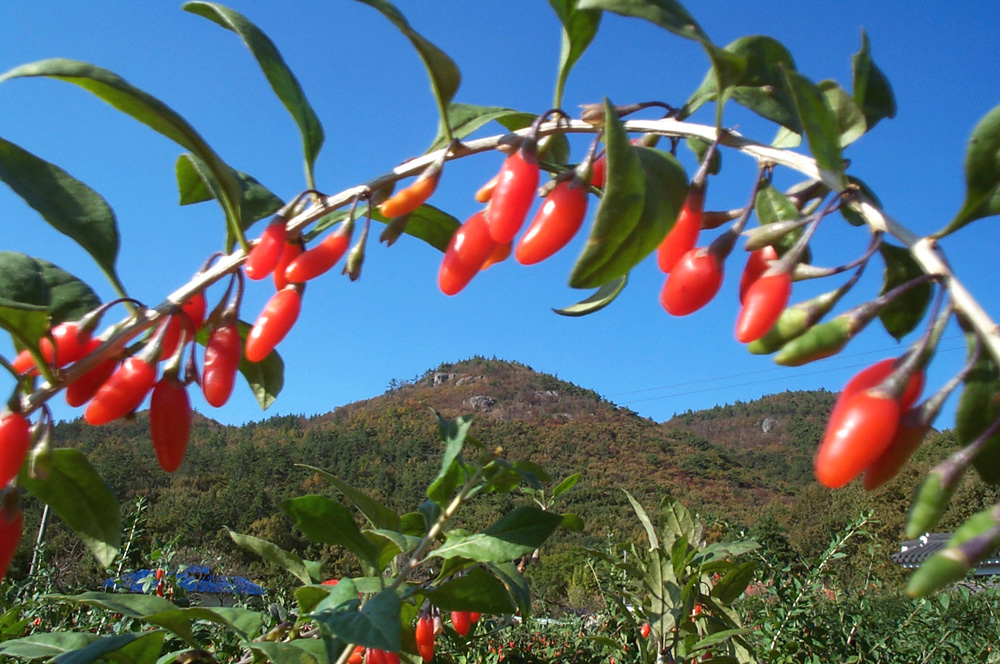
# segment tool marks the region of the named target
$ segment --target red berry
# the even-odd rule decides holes
[[[101,425],[115,420],[135,410],[142,402],[153,387],[156,379],[156,370],[142,359],[132,357],[125,360],[122,364],[98,390],[85,411],[84,418],[91,425]]]
[[[661,305],[671,314],[677,316],[689,315],[708,304],[721,288],[724,274],[724,264],[714,253],[705,248],[699,248],[688,251],[675,266],[667,278],[660,296]]]
[[[177,348],[183,329],[187,343],[191,342],[195,333],[201,328],[204,322],[207,306],[206,299],[203,293],[197,293],[187,300],[181,307],[181,313],[171,315],[168,320],[166,329],[162,338],[160,359],[164,360],[173,356]]]
[[[23,532],[23,514],[15,492],[11,490],[0,490],[0,581],[4,580],[17,549]]]
[[[489,232],[494,242],[502,244],[511,241],[520,229],[534,200],[539,181],[539,166],[533,154],[526,155],[524,150],[519,150],[506,158],[499,174],[499,179],[488,205]]]
[[[452,611],[451,616],[452,626],[458,634],[464,637],[469,633],[472,624],[471,613],[467,611]]]
[[[429,615],[423,615],[418,619],[415,630],[415,639],[418,651],[424,662],[429,662],[434,658],[435,638],[433,620]]]
[[[749,256],[741,278],[739,289],[739,299],[743,304],[745,295],[750,286],[754,283],[767,271],[770,266],[770,262],[778,259],[777,251],[770,245],[752,252]]]
[[[269,224],[258,241],[251,249],[244,264],[245,273],[251,280],[258,280],[266,278],[274,270],[280,259],[285,245],[286,233],[285,223],[283,219]]]
[[[350,233],[339,229],[326,237],[317,245],[301,254],[291,262],[285,270],[285,280],[290,283],[303,283],[321,275],[330,270],[345,254],[350,244]]]
[[[4,487],[18,474],[31,447],[31,434],[29,421],[19,413],[7,412],[0,416],[0,488]]]
[[[186,387],[175,375],[167,374],[156,384],[152,392],[149,417],[152,442],[159,464],[165,472],[172,473],[178,469],[183,460],[190,435],[192,420],[192,413]]]
[[[461,291],[483,267],[493,254],[499,245],[491,238],[485,210],[475,214],[456,230],[451,239],[440,266],[438,282],[440,289],[447,295],[454,295]]]
[[[817,479],[828,488],[836,488],[846,485],[875,461],[889,446],[896,434],[901,413],[900,402],[873,387],[852,396],[839,412],[837,417],[829,422],[815,461],[815,471]]]
[[[247,338],[244,352],[247,359],[252,362],[259,362],[265,359],[290,330],[296,321],[301,309],[301,286],[293,284],[274,294],[265,306],[250,332]]]
[[[228,401],[234,388],[236,376],[242,355],[242,343],[236,325],[230,322],[215,329],[206,344],[202,377],[202,389],[207,402],[214,407],[221,407]]]
[[[658,246],[657,255],[659,268],[666,273],[670,273],[679,260],[696,245],[701,230],[705,192],[704,188],[692,188],[688,194],[677,219],[674,225]]]
[[[287,267],[304,252],[303,245],[299,242],[287,242],[284,247],[281,257],[273,272],[273,280],[277,291],[281,290],[290,283],[286,276]]]
[[[68,404],[73,407],[79,407],[91,400],[98,390],[112,375],[118,365],[118,360],[115,356],[100,362],[75,380],[67,385],[65,392],[65,398]],[[98,339],[92,339],[86,354],[88,354],[102,344]]]
[[[736,326],[736,339],[742,343],[749,343],[763,337],[774,325],[787,305],[791,292],[791,276],[786,270],[758,277],[749,287],[743,299],[743,305]]]
[[[549,257],[564,247],[580,229],[587,211],[588,199],[588,189],[580,180],[572,179],[558,183],[548,195],[525,234],[519,241],[515,250],[515,257],[518,262],[525,265],[535,264]]]

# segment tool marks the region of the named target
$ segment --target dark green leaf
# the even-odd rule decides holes
[[[860,51],[852,56],[853,97],[863,114],[868,130],[872,129],[883,118],[894,118],[896,113],[896,104],[893,92],[888,80],[884,74],[871,59],[869,40],[863,28],[861,33],[862,43]]]
[[[778,222],[798,219],[801,215],[799,211],[788,197],[768,183],[761,186],[755,200],[755,212],[761,225],[766,225]],[[772,245],[780,257],[793,247],[805,231],[803,226],[786,234]],[[808,257],[804,257],[805,262],[808,262]]]
[[[565,316],[574,317],[585,316],[600,310],[607,306],[616,299],[619,294],[623,291],[628,282],[628,275],[626,274],[602,286],[590,296],[570,306],[560,309],[553,309],[554,313]]]
[[[690,511],[674,497],[667,497],[662,502],[659,515],[658,524],[664,540],[668,539],[667,535],[671,534],[676,537],[685,537],[689,542],[696,544],[701,540],[703,528]]]
[[[406,234],[420,239],[442,252],[446,251],[452,236],[461,224],[455,217],[431,205],[424,204],[411,213],[408,221],[404,230]],[[376,208],[371,210],[372,219],[384,223],[389,223],[387,219],[380,214]]]
[[[241,356],[239,370],[246,380],[263,410],[271,406],[283,387],[284,363],[277,351],[273,351],[260,362],[252,362]],[[244,343],[251,329],[249,324],[241,320],[236,323],[240,337]]]
[[[472,415],[467,415],[451,420],[444,418],[437,413],[440,440],[445,444],[441,467],[435,479],[427,490],[427,497],[441,505],[448,501],[453,492],[463,480],[461,476],[461,453],[473,419]]]
[[[579,10],[590,9],[598,9],[610,11],[617,14],[645,19],[679,36],[695,40],[708,40],[708,36],[694,18],[681,3],[674,0],[580,0],[577,4]]]
[[[381,541],[390,543],[393,557],[399,553],[408,554],[415,550],[423,540],[422,536],[418,536],[408,535],[394,530],[382,529],[372,529],[364,531],[366,535],[375,537],[377,541]],[[380,556],[380,563],[384,561],[384,556]],[[384,567],[381,563],[379,567]]]
[[[932,297],[933,291],[931,283],[924,283],[909,290],[887,304],[879,313],[879,317],[887,332],[898,341],[914,330],[923,318]],[[896,287],[924,274],[922,270],[907,249],[883,242],[879,248],[885,263],[881,295]]]
[[[574,288],[597,288],[628,273],[633,264],[627,260],[637,253],[629,239],[636,233],[636,239],[645,239],[639,224],[643,211],[646,181],[643,163],[636,148],[631,144],[621,122],[609,101],[605,99],[605,127],[604,140],[607,147],[607,180],[604,195],[597,210],[589,238],[570,275],[569,285]],[[628,252],[626,258],[619,258],[619,252]]]
[[[709,648],[715,645],[726,641],[736,636],[747,634],[750,630],[745,628],[739,629],[722,630],[713,633],[698,641],[692,648],[692,652]],[[720,662],[726,658],[714,657],[714,658],[702,660],[708,663],[715,662]],[[734,658],[732,661],[737,662]]]
[[[442,124],[447,128],[447,109],[459,87],[461,80],[461,74],[455,62],[441,50],[412,29],[408,22],[395,6],[386,0],[357,0],[378,10],[406,36],[417,51],[425,65],[430,76],[432,90],[438,105]],[[451,131],[445,129],[446,134]]]
[[[961,446],[967,446],[977,439],[996,419],[1000,413],[1000,407],[995,396],[1000,393],[1000,373],[995,362],[989,352],[983,351],[966,378],[955,415],[955,433]],[[1000,451],[1000,432],[993,435],[973,460],[973,464],[982,479],[989,484],[1000,484],[1000,464],[996,463],[997,455]],[[975,336],[967,332],[966,340],[970,353],[975,346]]]
[[[227,528],[229,535],[237,545],[260,556],[294,575],[304,584],[309,584],[320,580],[320,564],[316,562],[305,561],[296,554],[286,551],[271,542],[251,536],[237,533]]]
[[[576,7],[574,0],[548,0],[557,15],[562,25],[562,42],[559,67],[553,106],[561,107],[565,84],[570,71],[591,42],[597,33],[600,22],[601,14],[600,10],[582,10]]]
[[[246,646],[253,652],[262,656],[274,664],[326,664],[331,660],[325,651],[325,642],[320,639],[296,639],[289,642],[278,642],[256,641]]]
[[[263,615],[252,610],[229,607],[206,608],[208,607],[198,607],[177,608],[145,616],[144,621],[167,629],[183,637],[193,646],[197,646],[198,642],[191,628],[193,621],[205,621],[224,626],[235,633],[241,640],[249,640],[259,632],[263,624]]]
[[[175,605],[166,599],[152,595],[94,592],[90,591],[74,595],[47,595],[47,599],[98,607],[108,611],[139,619],[158,613],[175,609]]]
[[[219,197],[217,184],[204,162],[188,152],[179,156],[175,168],[181,206],[208,201]],[[239,181],[242,193],[241,200],[241,222],[244,229],[249,228],[254,222],[271,216],[282,207],[283,201],[251,176],[239,171],[234,172]]]
[[[459,557],[482,562],[499,562],[512,560],[535,550],[552,534],[561,523],[562,519],[561,515],[544,511],[538,508],[525,506],[517,508],[502,517],[482,532],[471,535],[462,535],[447,538],[446,542],[430,554],[445,559]]]
[[[725,604],[731,604],[735,601],[745,592],[748,585],[752,580],[757,566],[757,561],[750,561],[736,566],[723,576],[712,588],[711,595]]]
[[[531,594],[527,582],[512,562],[503,562],[501,563],[486,563],[485,567],[503,583],[509,595],[513,600],[520,615],[526,619],[531,616]]]
[[[361,533],[349,509],[340,502],[323,496],[313,495],[284,500],[280,505],[281,510],[292,519],[296,526],[301,530],[314,542],[346,547],[364,563],[374,568],[378,562],[378,552],[375,546]]]
[[[954,220],[944,229],[936,233],[936,237],[942,237],[955,231],[974,220],[1000,212],[1000,203],[997,199],[1000,194],[1000,104],[985,115],[974,128],[968,145],[965,161],[966,194],[964,202]]]
[[[793,70],[785,69],[784,74],[809,146],[813,156],[819,166],[835,174],[840,181],[841,187],[845,184],[843,159],[841,153],[839,124],[836,116],[828,104],[823,91],[806,77]]]
[[[49,471],[44,479],[38,477],[32,478],[25,469],[20,473],[19,482],[23,487],[53,509],[82,540],[102,566],[109,566],[118,553],[121,542],[122,526],[120,509],[115,495],[82,453],[75,449],[63,448],[51,450]]]
[[[181,145],[204,161],[220,184],[227,220],[232,224],[239,224],[239,213],[240,185],[232,171],[186,120],[156,98],[133,86],[112,72],[87,63],[64,59],[49,59],[16,67],[0,76],[0,82],[19,77],[48,77],[73,83],[91,92],[107,103]]]
[[[119,235],[114,212],[103,198],[94,190],[56,166],[0,138],[0,178],[54,228],[72,239],[90,254],[116,287],[120,285],[115,266],[119,247]]]
[[[84,647],[77,650],[64,653],[52,659],[52,663],[65,664],[86,664],[106,658],[114,661],[118,664],[142,663],[149,664],[151,655],[154,662],[159,654],[163,644],[165,634],[159,630],[154,632],[130,633],[98,638]]]
[[[51,659],[83,648],[102,637],[91,633],[63,632],[49,632],[47,633],[37,633],[26,637],[0,642],[0,655],[31,660]]]
[[[560,525],[564,528],[573,532],[581,532],[585,529],[585,524],[582,518],[575,514],[571,513],[564,513],[562,516],[562,522]]]
[[[324,134],[322,125],[308,101],[297,79],[288,67],[274,43],[254,24],[241,14],[224,6],[213,3],[196,1],[184,4],[182,9],[206,18],[238,34],[256,59],[272,88],[298,125],[302,136],[308,188],[314,186],[313,172],[315,161],[324,142]]]
[[[819,82],[818,86],[825,96],[828,104],[836,117],[840,139],[839,144],[842,149],[859,138],[866,132],[867,128],[865,117],[853,98],[835,81],[827,79]]]
[[[320,604],[316,611],[310,616],[330,633],[346,642],[393,652],[399,652],[401,648],[400,607],[399,599],[394,589],[386,589],[373,596],[359,611],[335,606],[328,607],[326,602]],[[350,581],[346,581],[336,586],[345,585]]]
[[[317,467],[305,464],[297,464],[302,467],[313,471],[317,473],[331,484],[354,504],[362,513],[373,527],[381,529],[399,530],[401,526],[400,518],[395,512],[381,503],[353,487],[334,475]]]
[[[49,311],[52,324],[77,320],[99,306],[101,302],[98,296],[86,283],[55,265],[45,260],[35,258],[36,262],[42,267],[41,274],[49,289]]]
[[[447,117],[448,125],[451,129],[453,138],[464,139],[483,126],[494,120],[509,130],[514,130],[529,126],[537,116],[533,114],[502,107],[484,106],[456,103],[450,103],[447,108]],[[426,152],[430,152],[445,148],[450,140],[442,129]]]
[[[36,260],[24,254],[0,250],[0,326],[14,335],[18,349],[23,346],[22,342],[36,343],[49,327],[48,307],[51,297],[50,288],[43,275],[43,266]]]
[[[711,144],[709,142],[697,137],[688,137],[685,141],[685,145],[693,152],[699,164],[703,162],[705,156],[709,149]],[[712,155],[708,170],[708,174],[715,175],[721,171],[722,154],[719,150],[715,150]]]
[[[789,51],[779,42],[768,36],[754,35],[739,38],[725,47],[725,51],[746,61],[746,67],[740,76],[730,82],[732,87],[730,94],[735,101],[765,118],[797,132],[802,130],[781,69],[795,70],[795,63]],[[692,95],[679,114],[680,119],[686,118],[708,101],[717,99],[719,86],[715,70],[708,73],[699,87]]]
[[[505,586],[500,580],[481,567],[472,568],[467,574],[452,578],[433,589],[426,591],[426,595],[435,606],[445,611],[474,611],[489,614],[498,615],[514,613],[516,607]]]

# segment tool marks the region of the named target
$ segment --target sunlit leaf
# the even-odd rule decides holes
[[[964,202],[954,220],[944,229],[935,234],[936,237],[942,237],[955,231],[976,219],[1000,213],[1000,104],[983,117],[973,130],[967,149],[965,161],[966,194]]]
[[[601,12],[594,10],[585,10],[578,8],[573,0],[548,0],[557,15],[562,25],[562,42],[558,74],[554,97],[553,107],[561,107],[562,99],[566,81],[570,71],[596,35],[600,24]]]
[[[844,164],[840,147],[840,133],[837,118],[827,102],[826,97],[821,89],[807,78],[795,71],[785,69],[784,73],[801,123],[812,154],[819,166],[835,174],[841,180],[841,187],[844,183]]]
[[[835,81],[827,79],[819,82],[818,86],[825,96],[828,104],[834,113],[837,121],[840,138],[839,144],[842,149],[859,138],[867,131],[867,127],[865,117],[853,98]]]
[[[25,468],[19,476],[19,482],[24,488],[53,509],[84,543],[102,566],[109,566],[118,553],[122,535],[122,523],[119,505],[115,494],[80,451],[71,447],[51,450],[48,462],[49,468],[45,477],[31,477]]]
[[[190,205],[219,198],[218,186],[204,162],[188,152],[179,156],[175,166],[180,205]],[[241,222],[244,229],[249,228],[254,222],[271,216],[282,207],[283,201],[251,176],[239,171],[234,171],[242,189],[241,204]]]
[[[576,317],[588,315],[604,308],[614,301],[624,289],[628,282],[627,274],[602,286],[593,294],[577,303],[561,309],[552,309],[555,313],[565,316]]]
[[[464,575],[453,577],[444,583],[426,592],[426,595],[435,606],[445,611],[475,611],[483,613],[498,615],[513,613],[516,607],[503,583],[484,568],[476,566]]]
[[[461,80],[461,74],[455,62],[436,46],[427,40],[413,29],[405,18],[394,5],[386,0],[356,0],[377,9],[406,36],[417,51],[425,65],[430,76],[432,89],[441,115],[441,120],[446,136],[450,131],[447,122],[447,109],[459,87]]]
[[[303,140],[307,186],[314,187],[314,165],[324,141],[324,134],[322,125],[308,101],[297,79],[288,67],[274,43],[254,24],[241,14],[231,9],[215,3],[196,1],[183,4],[183,9],[208,19],[238,34],[254,56],[274,91],[298,125]]]
[[[312,495],[289,499],[281,502],[280,508],[312,542],[345,547],[359,558],[361,562],[375,568],[378,562],[378,550],[360,531],[350,510],[340,502],[324,496]]]
[[[50,289],[43,275],[43,266],[33,258],[17,252],[1,251],[0,256],[0,327],[10,332],[14,338],[18,348],[23,348],[25,343],[35,344],[48,328],[49,316]]]
[[[262,539],[247,535],[237,533],[227,528],[228,534],[238,546],[254,553],[271,562],[292,574],[304,584],[309,584],[319,580],[319,563],[304,560],[295,554],[284,550],[272,543]]]
[[[514,130],[529,126],[537,116],[535,114],[502,107],[471,105],[451,102],[447,107],[447,117],[448,125],[451,129],[453,138],[464,139],[493,120],[510,130]],[[446,147],[450,140],[442,129],[426,152],[430,152]]]
[[[330,602],[322,602],[310,616],[326,631],[346,642],[397,653],[401,649],[400,634],[400,602],[395,590],[389,588],[378,593],[368,601],[358,610],[353,609],[350,604],[335,604],[338,598],[354,588],[354,584],[347,580],[337,586],[338,592],[341,585],[347,586],[340,592],[331,593]]]
[[[421,240],[442,252],[446,251],[452,236],[461,224],[455,217],[429,204],[424,204],[411,213],[404,229],[404,233]],[[371,210],[372,219],[385,224],[389,221],[375,208]]]
[[[41,275],[48,286],[49,292],[49,313],[52,324],[77,320],[84,315],[97,308],[102,303],[93,289],[81,280],[57,266],[45,260],[36,258],[36,262],[41,266]]]
[[[394,530],[400,529],[401,523],[399,516],[392,510],[378,501],[361,491],[356,489],[336,476],[324,470],[314,466],[303,464],[299,464],[304,468],[314,471],[331,484],[355,505],[372,525],[376,528]]]
[[[0,138],[0,179],[42,216],[49,225],[72,239],[90,254],[116,287],[121,285],[116,272],[116,261],[119,248],[119,236],[115,215],[108,203],[95,191],[60,168]]]
[[[485,562],[500,562],[512,560],[535,550],[558,528],[562,520],[561,515],[548,512],[535,507],[524,506],[517,508],[503,516],[482,532],[470,535],[463,535],[447,538],[444,544],[433,551],[430,555],[446,559],[458,557]]]

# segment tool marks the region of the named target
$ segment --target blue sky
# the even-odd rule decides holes
[[[478,355],[516,360],[587,387],[652,419],[788,389],[838,388],[859,368],[902,350],[876,323],[838,357],[790,370],[748,353],[733,339],[742,251],[733,254],[723,292],[705,309],[684,319],[672,318],[657,303],[663,278],[652,259],[636,267],[627,291],[608,308],[590,317],[567,320],[550,312],[586,295],[565,286],[583,237],[548,262],[527,268],[510,261],[481,274],[463,293],[448,299],[435,286],[440,253],[409,237],[390,248],[371,243],[363,275],[356,284],[333,273],[309,285],[301,321],[279,349],[287,364],[285,389],[274,406],[263,414],[244,385],[225,408],[215,411],[196,398],[195,407],[222,422],[236,423],[277,414],[314,414],[381,393],[391,379],[409,379],[441,363]],[[964,1],[945,9],[900,11],[899,3],[848,1],[810,3],[768,1],[741,3],[708,0],[688,5],[714,41],[723,45],[742,35],[769,34],[788,46],[800,71],[814,80],[833,78],[850,88],[850,60],[866,28],[874,58],[894,86],[899,114],[847,149],[851,170],[875,190],[889,214],[922,235],[948,223],[963,199],[963,155],[971,127],[999,102],[997,38],[1000,4]],[[114,71],[182,113],[228,163],[253,175],[286,200],[304,189],[298,131],[237,36],[169,2],[38,2],[0,6],[0,70],[52,56],[88,61]],[[222,246],[223,216],[212,203],[179,208],[172,168],[181,148],[72,85],[50,80],[13,80],[0,85],[0,135],[59,165],[103,194],[117,213],[123,238],[118,268],[132,295],[154,304],[189,278],[208,255]],[[325,127],[327,139],[317,165],[318,187],[331,194],[367,180],[424,151],[436,132],[436,111],[423,67],[407,41],[377,11],[355,2],[234,2],[229,3],[270,35],[296,74]],[[456,101],[542,112],[550,106],[560,41],[558,21],[543,0],[469,3],[463,0],[397,2],[414,27],[454,58],[464,75]],[[680,105],[699,84],[709,66],[700,48],[641,21],[608,15],[597,38],[569,78],[565,108],[607,97],[618,103],[658,99]],[[110,298],[112,293],[86,255],[0,186],[2,248],[44,257],[75,273]],[[1000,315],[995,286],[996,220],[986,219],[941,242],[959,276],[995,319]],[[479,208],[470,195],[497,170],[502,155],[492,153],[450,164],[433,203],[463,220]],[[708,207],[716,210],[744,205],[756,167],[749,158],[727,153],[723,173],[709,184]],[[862,252],[868,238],[858,230],[832,218],[816,238],[816,264],[836,265]],[[929,390],[941,384],[962,363],[961,341],[951,332],[931,370]],[[733,105],[725,120],[753,139],[769,141],[775,129]],[[268,282],[250,286],[243,316],[252,320],[273,291]],[[870,268],[853,302],[877,292],[881,276]],[[797,286],[793,301],[835,286],[832,282]],[[713,110],[706,108],[692,120],[711,124]],[[62,407],[56,417],[75,415]]]

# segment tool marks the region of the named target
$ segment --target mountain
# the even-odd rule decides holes
[[[479,357],[442,365],[408,381],[394,382],[384,394],[313,417],[281,416],[232,428],[197,415],[186,459],[178,472],[168,475],[158,469],[149,439],[146,413],[95,429],[78,420],[57,425],[54,446],[75,446],[85,453],[121,498],[128,526],[138,526],[126,568],[146,566],[151,550],[176,556],[176,562],[212,563],[214,571],[241,574],[280,584],[275,571],[233,545],[222,526],[262,538],[309,558],[323,561],[332,574],[350,572],[338,550],[306,543],[277,509],[281,500],[304,493],[331,492],[328,483],[298,463],[323,468],[401,512],[416,509],[441,462],[434,409],[448,418],[474,412],[473,434],[486,445],[503,447],[507,459],[532,461],[544,467],[556,482],[576,471],[582,474],[580,482],[559,500],[558,509],[578,513],[587,524],[583,535],[564,535],[549,548],[556,563],[546,574],[567,574],[581,561],[572,544],[601,542],[609,532],[620,538],[638,537],[640,529],[621,489],[626,489],[650,509],[666,494],[677,496],[717,531],[754,526],[763,513],[778,524],[787,545],[805,555],[824,548],[833,530],[854,519],[867,504],[889,503],[883,498],[873,500],[855,489],[831,493],[812,482],[811,459],[835,396],[827,392],[787,392],[752,401],[681,414],[662,424],[643,418],[589,390],[514,362]],[[101,577],[73,537],[55,525],[48,537],[52,566],[77,579]],[[480,528],[514,505],[515,497],[479,498],[460,514],[463,527]],[[895,497],[890,522],[905,515],[905,498]],[[29,537],[25,537],[18,565],[26,566]],[[38,509],[28,509],[29,520],[37,519]]]

